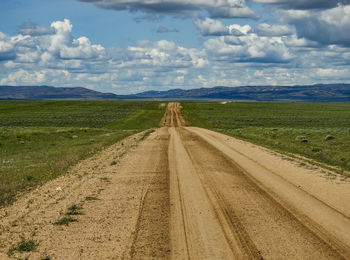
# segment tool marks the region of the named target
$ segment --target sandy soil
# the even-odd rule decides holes
[[[52,259],[343,259],[350,258],[350,182],[326,170],[303,164],[299,161],[249,143],[208,130],[186,126],[181,114],[181,106],[177,103],[169,103],[163,122],[164,127],[158,129],[143,141],[142,133],[128,138],[97,155],[74,166],[67,175],[44,185],[22,197],[14,204],[0,210],[1,221],[0,230],[0,259],[19,258],[39,259],[48,256]],[[32,239],[39,244],[35,252],[7,254],[9,247],[19,241],[21,236]],[[73,216],[78,220],[67,226],[53,225],[72,204],[82,205],[82,215]],[[85,200],[92,197],[99,200]]]

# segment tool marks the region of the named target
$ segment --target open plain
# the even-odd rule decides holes
[[[350,181],[316,166],[302,164],[297,160],[247,142],[202,128],[188,127],[181,114],[180,103],[169,103],[161,126],[148,136],[145,132],[130,136],[94,156],[84,160],[71,168],[67,174],[49,182],[24,195],[12,204],[0,209],[0,259],[17,258],[42,259],[46,257],[52,259],[270,259],[350,259],[350,206],[348,202],[350,195]],[[21,252],[16,245],[21,241],[34,241],[34,251]]]

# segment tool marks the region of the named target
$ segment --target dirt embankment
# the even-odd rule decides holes
[[[145,140],[141,141],[142,135],[131,137],[96,156],[73,167],[70,173],[33,191],[9,207],[1,209],[1,252],[0,259],[9,257],[6,253],[10,246],[19,241],[21,235],[36,241],[39,245],[34,252],[22,253],[15,252],[11,257],[23,257],[28,256],[32,259],[49,256],[53,259],[142,259],[147,258],[170,259],[337,259],[350,258],[350,205],[345,198],[350,198],[350,182],[315,167],[300,166],[299,162],[260,147],[220,134],[205,129],[186,127],[179,103],[169,103],[163,122],[164,127],[158,129]],[[71,204],[80,204],[83,215],[74,216],[78,219],[67,227],[52,224],[63,216]]]

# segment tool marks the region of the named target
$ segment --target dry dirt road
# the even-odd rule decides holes
[[[66,176],[57,179],[23,196],[13,205],[0,210],[0,259],[17,258],[41,259],[48,256],[52,259],[287,259],[350,259],[350,182],[332,173],[262,148],[209,130],[185,126],[179,103],[169,103],[163,122],[163,126],[144,139],[145,133],[130,137],[95,156],[74,166]],[[34,252],[7,254],[8,249],[22,237],[36,241],[37,247]],[[68,207],[74,204],[81,206],[81,215],[76,215],[76,221],[67,226],[53,224],[65,215]]]

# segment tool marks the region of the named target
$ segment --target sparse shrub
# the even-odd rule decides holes
[[[111,179],[107,177],[103,177],[101,178],[100,179],[100,180],[105,181],[109,183]]]
[[[16,245],[11,246],[11,247],[8,251],[8,255],[12,255],[15,251],[22,252],[29,252],[33,251],[37,248],[38,244],[33,240],[26,240],[26,239],[22,237],[20,242]]]
[[[117,164],[117,160],[116,162],[115,160],[111,162],[110,165],[112,166]]]
[[[66,211],[66,215],[82,215],[83,213],[79,211],[83,208],[82,207],[75,204],[73,204],[73,205],[69,207],[67,213]]]
[[[78,220],[69,216],[68,217],[64,217],[60,219],[53,224],[58,225],[64,225],[68,226],[69,224],[69,223],[73,222],[77,222]]]
[[[92,196],[88,196],[84,198],[86,199],[84,200],[88,201],[99,200],[99,198]]]

